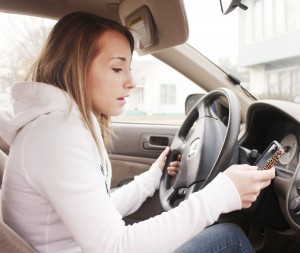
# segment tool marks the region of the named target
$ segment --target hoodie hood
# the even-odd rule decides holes
[[[77,118],[84,124],[81,114],[76,103],[68,93],[61,89],[45,83],[31,82],[15,82],[12,87],[12,105],[8,110],[0,111],[0,137],[10,146],[11,146],[19,132],[22,128],[31,122],[44,115],[55,112],[62,112],[67,115],[72,114],[72,122],[77,122]],[[103,165],[105,166],[106,171],[106,175],[108,179],[108,187],[110,187],[111,173],[111,165],[106,151],[101,132],[101,129],[94,114],[92,114],[92,118],[95,129],[99,139],[100,151],[95,147],[95,152],[99,155]]]
[[[43,115],[56,111],[68,112],[75,103],[67,93],[61,89],[48,84],[35,82],[15,82],[12,87],[12,106],[6,110],[0,112],[0,135],[7,144],[11,145],[19,130],[30,122]]]

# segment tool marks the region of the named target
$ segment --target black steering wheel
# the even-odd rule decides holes
[[[161,181],[159,194],[161,203],[164,210],[169,210],[175,207],[178,200],[185,198],[191,193],[199,190],[209,183],[219,172],[223,171],[233,162],[234,152],[237,147],[237,141],[240,128],[241,113],[239,102],[234,92],[226,88],[221,88],[212,91],[203,96],[191,110],[186,117],[186,118],[174,137],[170,146],[170,152],[167,158]],[[215,107],[217,99],[226,99],[229,107],[228,120],[225,125],[221,119],[217,116]],[[178,155],[181,155],[181,168],[177,176],[173,177],[168,174],[166,169],[171,161],[175,161]]]

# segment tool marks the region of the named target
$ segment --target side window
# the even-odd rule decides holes
[[[23,80],[30,67],[40,51],[52,26],[57,22],[53,20],[37,17],[16,14],[0,13],[0,24],[1,22],[0,31],[0,59],[1,57],[0,66],[0,108],[7,106],[11,103],[9,93],[12,83],[16,81]]]
[[[181,124],[185,117],[185,100],[188,95],[194,93],[204,93],[206,92],[190,80],[166,64],[151,56],[139,56],[134,53],[132,63],[132,74],[136,84],[136,88],[131,91],[124,111],[122,115],[112,118],[112,122],[133,123],[168,124],[179,125]]]
[[[187,78],[159,60],[151,56],[139,56],[134,53],[131,67],[133,76],[136,84],[136,88],[132,90],[129,97],[123,114],[117,117],[112,118],[112,122],[139,123],[162,124],[171,124],[180,125],[185,116],[185,100],[188,95],[192,93],[204,93],[204,91]],[[13,14],[0,13],[0,18],[1,24],[6,24],[0,27],[0,33],[1,37],[0,44],[0,54],[1,58],[0,67],[0,109],[7,106],[11,103],[9,94],[10,88],[13,82],[19,80],[23,80],[30,66],[40,51],[48,34],[56,21],[49,19]]]

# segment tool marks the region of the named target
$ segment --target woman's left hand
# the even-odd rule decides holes
[[[167,168],[168,174],[172,176],[176,176],[178,174],[181,162],[180,164],[180,162],[181,158],[179,154],[176,161],[172,161]],[[167,148],[162,152],[158,158],[155,163],[158,165],[161,170],[163,170],[168,153],[169,155],[170,149],[169,147],[165,147]]]

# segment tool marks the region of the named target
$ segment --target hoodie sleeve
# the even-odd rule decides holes
[[[62,124],[54,124],[46,117],[41,119],[29,129],[26,129],[26,140],[22,142],[23,147],[21,157],[24,170],[28,181],[44,199],[48,201],[84,252],[94,253],[99,252],[124,253],[147,252],[172,252],[207,226],[215,222],[221,213],[228,212],[241,208],[240,199],[232,182],[223,174],[218,175],[205,189],[191,195],[189,199],[185,200],[177,207],[145,221],[140,222],[131,226],[126,226],[118,209],[125,213],[127,210],[116,206],[107,193],[105,186],[105,178],[101,173],[94,154],[94,150],[89,134],[82,126],[72,125],[60,122]],[[138,184],[142,184],[150,178],[156,178],[158,173],[155,169],[151,169],[148,174],[137,178]],[[150,183],[152,189],[143,195],[147,196],[156,188],[156,183]]]
[[[138,176],[135,176],[134,180],[128,184],[123,186],[115,191],[111,193],[112,200],[116,208],[120,213],[123,217],[132,213],[135,212],[148,197],[152,197],[159,186],[160,180],[162,173],[161,169],[154,163],[149,170],[143,173]]]

